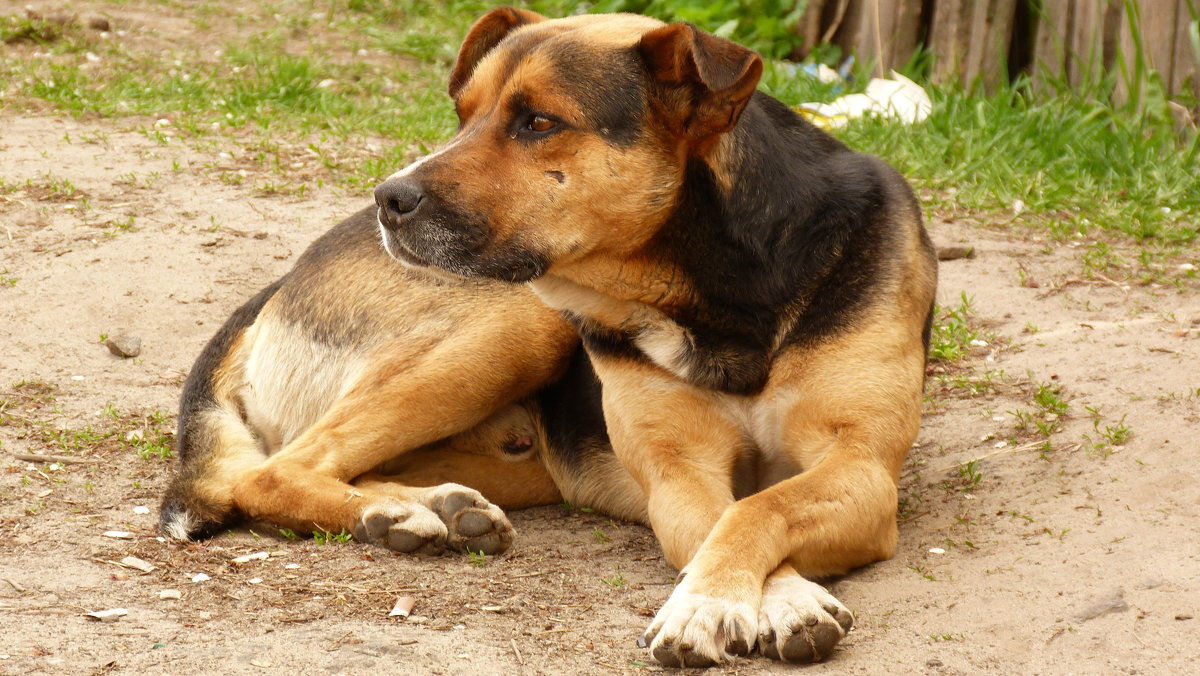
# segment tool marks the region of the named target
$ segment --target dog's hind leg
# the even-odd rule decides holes
[[[475,490],[455,485],[429,488],[393,487],[386,490],[371,481],[355,487],[349,483],[391,459],[476,426],[492,413],[525,396],[551,378],[572,338],[556,324],[547,330],[532,330],[522,336],[510,335],[499,341],[494,325],[462,330],[419,355],[389,360],[387,353],[377,358],[319,420],[260,465],[243,472],[236,484],[233,501],[247,516],[306,530],[346,531],[363,540],[401,551],[431,551],[480,538],[495,543],[495,551],[502,551],[511,539],[511,528],[502,512]],[[471,532],[455,534],[446,528],[466,522]],[[465,512],[479,516],[462,521]]]
[[[177,452],[180,459],[175,475],[164,496],[160,510],[160,528],[166,535],[178,539],[208,538],[238,518],[232,495],[235,478],[250,467],[265,460],[266,454],[244,420],[237,394],[243,380],[244,344],[247,329],[280,285],[276,282],[262,291],[237,310],[206,346],[189,375],[182,393],[177,438]]]

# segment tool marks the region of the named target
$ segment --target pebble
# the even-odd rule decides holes
[[[105,344],[111,353],[122,358],[129,358],[136,357],[140,354],[141,348],[141,341],[140,337],[132,335],[122,334],[107,338]]]
[[[127,556],[121,560],[121,563],[126,566],[132,568],[148,573],[155,570],[155,566],[148,562],[139,558],[131,556]]]
[[[973,258],[975,254],[973,246],[945,246],[937,248],[937,256],[938,260],[943,261],[955,260],[965,258]]]
[[[207,581],[211,579],[207,574],[203,573],[198,573],[191,578],[192,583],[197,583]]]
[[[131,532],[111,530],[110,531],[106,531],[102,534],[106,537],[117,539],[131,539],[135,536]]]
[[[87,617],[102,622],[115,622],[121,617],[127,615],[128,611],[123,608],[115,608],[113,609],[90,612],[86,614]]]
[[[271,555],[267,552],[259,552],[251,554],[236,557],[232,559],[232,562],[236,564],[244,564],[256,560],[265,560]]]
[[[171,589],[165,589],[160,591],[158,597],[162,600],[178,600],[182,598],[182,594],[179,590]]]
[[[145,506],[135,506],[132,510],[134,514],[143,515],[150,513],[150,509]]]

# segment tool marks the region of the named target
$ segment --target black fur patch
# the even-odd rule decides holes
[[[561,311],[562,316],[575,327],[588,351],[593,353],[645,362],[650,360],[634,343],[635,334],[617,329],[606,327],[584,316],[568,311]]]
[[[538,396],[539,405],[542,411],[548,449],[562,460],[564,465],[577,468],[581,466],[583,455],[600,450],[612,452],[603,412],[601,384],[595,374],[587,353],[580,348],[575,353],[560,380],[541,390]]]
[[[570,41],[561,41],[547,47],[547,57],[552,59],[558,85],[573,99],[579,102],[595,132],[614,145],[629,146],[641,136],[647,106],[642,67],[629,50],[612,50],[598,51],[585,43]]]
[[[756,93],[733,133],[733,150],[726,154],[731,166],[723,168],[737,183],[724,195],[711,170],[701,159],[689,162],[679,206],[651,246],[678,263],[694,286],[699,302],[671,312],[672,318],[690,331],[695,340],[687,358],[696,384],[732,393],[751,394],[764,387],[773,357],[771,344],[789,316],[797,319],[780,347],[817,342],[851,326],[888,270],[880,263],[890,255],[886,207],[886,165],[874,158],[854,153],[764,93]]]

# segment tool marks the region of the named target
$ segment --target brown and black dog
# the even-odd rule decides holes
[[[936,265],[911,192],[895,172],[874,158],[853,153],[755,89],[762,64],[751,51],[691,28],[628,15],[551,19],[503,7],[477,21],[463,44],[449,85],[462,125],[449,145],[389,178],[376,192],[378,208],[359,212],[314,243],[291,272],[238,310],[204,350],[185,384],[179,419],[180,466],[162,504],[161,527],[174,538],[202,537],[243,516],[304,530],[350,531],[359,539],[402,551],[505,550],[514,534],[501,509],[568,500],[653,526],[671,563],[687,573],[646,634],[654,656],[666,664],[704,665],[754,650],[792,662],[821,659],[853,623],[849,611],[807,576],[835,573],[892,555],[895,545],[896,480],[917,429]]]
[[[502,7],[477,21],[466,38],[449,83],[461,126],[450,144],[387,179],[375,192],[388,253],[415,268],[437,268],[460,275],[530,283],[537,295],[575,324],[602,390],[603,419],[615,454],[646,495],[648,517],[669,561],[686,573],[645,634],[655,657],[667,664],[701,665],[748,653],[757,643],[766,654],[790,660],[820,659],[852,623],[851,614],[824,589],[802,577],[831,574],[891,556],[896,544],[897,479],[918,427],[937,264],[913,194],[900,175],[877,158],[854,153],[757,89],[763,63],[752,51],[694,28],[631,15],[585,16],[549,20],[530,12]]]

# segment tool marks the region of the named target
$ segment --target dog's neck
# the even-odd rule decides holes
[[[805,318],[811,303],[840,303],[844,274],[837,269],[864,263],[843,260],[842,253],[851,237],[874,219],[879,186],[870,166],[840,143],[810,126],[781,104],[760,93],[747,109],[740,126],[712,147],[704,158],[690,158],[675,209],[644,249],[654,255],[606,258],[602,253],[586,257],[533,283],[540,297],[576,324],[589,350],[645,358],[693,384],[732,393],[750,394],[765,386],[773,355],[785,344],[825,330]],[[817,316],[832,316],[841,310],[825,308]],[[844,304],[852,312],[858,292]]]

